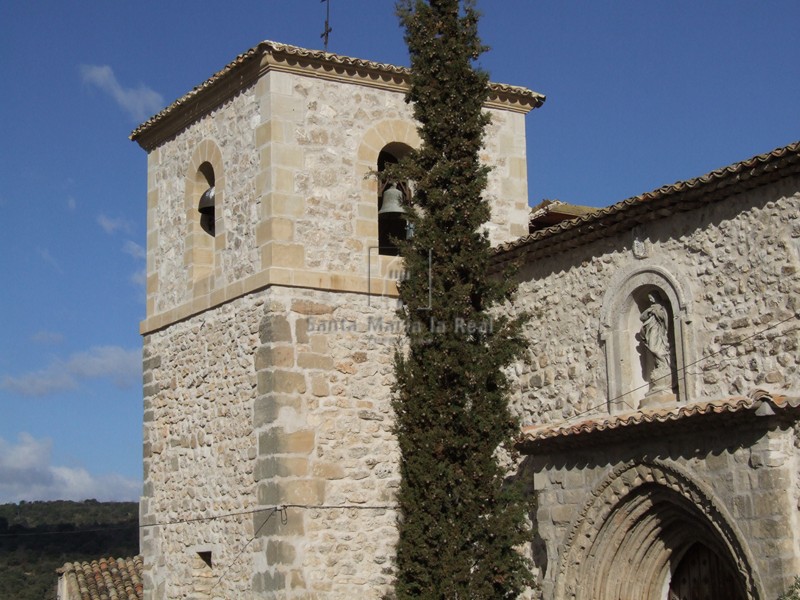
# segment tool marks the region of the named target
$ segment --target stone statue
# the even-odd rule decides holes
[[[642,323],[641,338],[653,362],[649,380],[651,393],[671,388],[671,373],[670,369],[671,355],[668,328],[668,314],[666,309],[656,298],[652,293],[647,296],[650,304],[641,314],[640,319]]]

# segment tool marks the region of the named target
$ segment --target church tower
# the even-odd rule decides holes
[[[141,331],[144,338],[144,484],[141,513],[146,598],[379,598],[390,587],[396,516],[393,506],[398,457],[389,402],[393,353],[400,331],[394,316],[396,281],[403,271],[391,243],[403,214],[381,202],[386,195],[375,174],[420,143],[410,108],[403,98],[409,81],[407,69],[263,41],[135,130],[130,137],[148,152],[147,219],[147,308]],[[493,243],[509,242],[529,232],[524,115],[545,99],[527,89],[493,84],[486,108],[490,114],[483,159],[492,168],[486,193],[493,210],[488,232]],[[390,189],[408,197],[408,182],[396,182]]]

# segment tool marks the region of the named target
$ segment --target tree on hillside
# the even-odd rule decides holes
[[[396,415],[396,432],[401,451],[400,521],[395,592],[399,598],[514,598],[531,580],[524,558],[514,549],[525,541],[525,502],[515,486],[504,482],[506,473],[498,460],[498,448],[508,448],[518,425],[508,410],[508,382],[502,371],[522,350],[521,319],[508,320],[489,312],[513,292],[507,278],[491,278],[488,274],[491,252],[483,227],[491,213],[483,196],[489,169],[478,160],[488,116],[482,109],[488,94],[488,75],[474,67],[484,49],[477,34],[478,15],[472,2],[456,0],[401,0],[397,7],[411,58],[411,84],[407,99],[413,106],[423,144],[390,175],[414,181],[414,195],[409,212],[415,236],[400,246],[410,277],[399,286],[409,346],[396,354],[393,405]]]

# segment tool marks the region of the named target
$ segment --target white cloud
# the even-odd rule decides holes
[[[53,267],[59,274],[64,274],[62,267],[50,253],[48,249],[39,247],[41,248],[37,248],[37,252],[42,260],[46,263]]]
[[[127,240],[123,246],[123,252],[137,259],[142,259],[146,258],[146,252],[144,248],[140,245],[132,241]]]
[[[44,330],[40,330],[31,336],[31,340],[37,343],[49,345],[56,344],[62,342],[64,338],[63,334],[56,332]]]
[[[142,261],[146,259],[146,250],[140,245],[128,239],[123,246],[123,251],[138,261]],[[135,285],[142,288],[146,285],[146,281],[147,275],[145,266],[136,269],[130,276],[130,281]]]
[[[99,215],[97,218],[97,222],[107,234],[113,234],[118,230],[131,233],[133,226],[131,222],[122,218],[111,218],[104,215]]]
[[[67,207],[70,211],[74,211],[76,209],[77,205],[75,198],[71,196],[70,195],[67,199]]]
[[[136,271],[131,275],[130,279],[132,283],[138,286],[144,287],[146,284],[147,275],[146,272],[146,268],[141,268]]]
[[[142,84],[135,88],[125,88],[117,80],[111,67],[107,65],[81,65],[80,69],[83,81],[93,85],[110,95],[133,119],[140,121],[159,111],[164,105],[163,97],[158,93]]]
[[[37,439],[25,432],[19,434],[17,444],[9,443],[0,437],[0,502],[6,503],[24,500],[82,500],[93,498],[103,501],[120,500],[137,501],[141,492],[141,482],[113,474],[97,476],[90,473],[84,468],[75,468],[52,465],[52,442],[48,439]]]
[[[29,372],[18,376],[4,375],[0,381],[0,388],[25,396],[38,397],[78,388],[81,380],[103,379],[108,378],[119,387],[132,387],[141,380],[141,353],[139,349],[126,349],[116,346],[93,347],[87,351],[73,354],[65,360],[57,359],[41,370]]]

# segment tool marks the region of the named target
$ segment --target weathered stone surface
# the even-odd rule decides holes
[[[149,401],[148,417],[144,424],[144,455],[149,454],[140,509],[142,523],[174,521],[244,511],[255,507],[255,455],[250,452],[258,443],[253,431],[254,403],[256,396],[255,351],[260,344],[258,332],[262,299],[256,296],[220,307],[196,321],[189,320],[148,336],[149,355],[162,357],[151,362],[154,392]],[[225,521],[203,521],[160,527],[158,536],[151,539],[143,550],[153,599],[158,597],[158,588],[170,589],[170,596],[193,593],[194,586],[191,568],[192,548],[202,544],[214,545],[214,560],[218,565],[233,561],[235,554],[253,535],[252,520],[239,518]],[[249,591],[253,563],[249,555],[240,558],[240,565],[232,570],[232,580],[227,595],[244,597]]]
[[[263,456],[271,454],[309,454],[314,450],[315,444],[315,432],[310,430],[303,430],[291,432],[287,432],[278,428],[272,428],[267,430],[259,435],[259,454]]]
[[[276,393],[289,394],[296,393],[303,394],[306,390],[306,381],[303,373],[299,372],[284,370],[268,370],[258,372],[258,386],[259,392],[263,394]]]
[[[291,311],[304,315],[320,315],[331,314],[333,311],[333,307],[320,303],[307,300],[296,300],[291,302]]]
[[[292,342],[291,328],[288,321],[285,317],[278,315],[270,314],[263,318],[260,325],[260,338],[263,343],[284,342]]]

